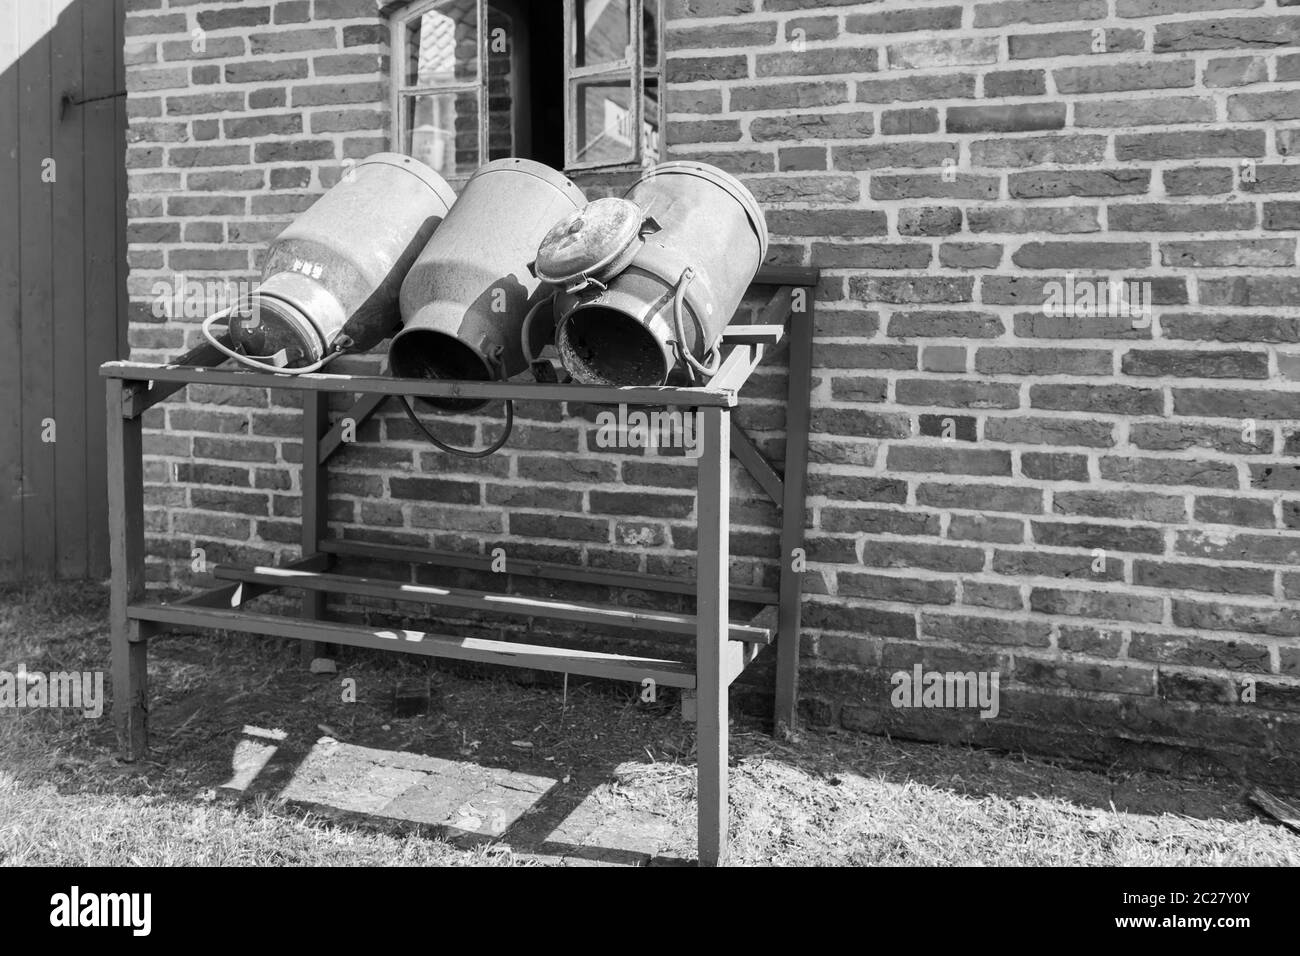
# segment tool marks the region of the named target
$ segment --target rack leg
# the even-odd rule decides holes
[[[138,628],[128,619],[127,607],[142,596],[145,591],[142,438],[142,419],[138,416],[124,418],[124,401],[128,385],[121,380],[111,379],[106,381],[109,530],[111,567],[110,588],[111,664],[115,728],[123,760],[132,761],[143,758],[148,748],[147,710],[147,644]],[[140,388],[146,383],[130,383]]]
[[[804,544],[805,495],[810,424],[811,369],[815,318],[813,299],[816,289],[804,287],[795,291],[804,293],[803,310],[796,309],[791,313],[783,504],[781,520],[781,569],[779,585],[777,664],[774,723],[776,735],[781,737],[795,730],[797,717],[798,671],[801,631],[801,573],[796,563]]]
[[[698,854],[700,865],[716,865],[725,862],[728,828],[728,681],[723,666],[725,644],[729,638],[729,554],[730,414],[725,408],[701,408],[703,452],[699,460],[698,485],[698,587],[696,672],[697,676]]]
[[[302,511],[302,554],[307,555],[317,552],[326,527],[328,494],[327,469],[320,461],[321,439],[329,428],[327,395],[318,391],[303,391],[303,453],[301,477]],[[321,620],[324,616],[326,594],[322,592],[304,591],[302,613],[306,620]],[[301,646],[302,661],[305,666],[325,651],[325,644],[313,641],[302,641]]]

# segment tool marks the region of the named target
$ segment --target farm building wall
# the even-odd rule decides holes
[[[1166,768],[1223,764],[1265,779],[1300,779],[1300,280],[1296,258],[1300,187],[1300,9],[1295,0],[1018,0],[954,3],[908,0],[668,0],[666,141],[671,157],[711,161],[739,175],[765,206],[773,240],[770,262],[819,265],[801,709],[812,724]],[[157,283],[254,278],[268,241],[340,176],[345,162],[390,147],[385,27],[374,0],[128,0],[131,348],[139,360],[168,360],[196,342],[198,315],[155,315]],[[634,570],[691,574],[693,466],[595,446],[591,410],[525,404],[508,451],[477,463],[431,451],[394,410],[369,423],[333,468],[330,516],[338,536]],[[198,387],[150,414],[146,470],[151,579],[157,584],[197,584],[190,558],[271,562],[297,553],[299,418],[288,393]],[[999,672],[1000,713],[891,707],[892,673],[924,669]],[[774,510],[738,470],[732,581],[749,584],[775,581]],[[1155,308],[1132,315],[1053,314],[1051,281],[1138,280]],[[780,356],[748,385],[741,423],[779,457],[783,378]],[[469,445],[491,440],[500,421],[490,415],[444,420],[446,437]],[[589,177],[580,181],[596,196],[617,184]],[[349,359],[346,369],[376,369],[378,358]],[[494,631],[502,622],[463,621],[461,627]]]

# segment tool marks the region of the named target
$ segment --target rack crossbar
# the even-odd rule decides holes
[[[132,604],[127,608],[129,618],[174,627],[198,627],[414,654],[481,663],[498,664],[595,677],[641,682],[649,679],[662,686],[692,689],[695,685],[694,667],[687,662],[474,638],[465,638],[397,628],[372,628],[320,621],[307,622],[291,618],[232,610],[175,605]]]
[[[505,574],[570,581],[610,587],[690,595],[697,594],[697,585],[693,582],[667,576],[609,570],[519,559],[509,559]],[[411,548],[394,545],[381,545],[335,539],[319,541],[319,550],[339,556],[492,572],[493,558],[456,552]],[[779,597],[775,589],[732,585],[728,591],[733,601],[771,605],[778,603]]]
[[[692,615],[556,601],[515,595],[388,581],[372,578],[279,567],[257,566],[252,567],[216,566],[212,575],[220,580],[239,581],[270,588],[280,587],[418,603],[494,613],[510,613],[528,616],[679,634],[696,634],[697,619]],[[731,622],[729,640],[764,645],[771,643],[771,631],[767,628]]]
[[[260,388],[307,391],[354,393],[420,398],[511,399],[518,401],[565,401],[594,404],[650,405],[733,408],[739,401],[733,388],[662,386],[608,386],[497,381],[457,381],[314,373],[297,375],[238,370],[116,361],[101,365],[101,377],[130,381],[215,385],[233,388]],[[131,389],[123,414],[138,413]],[[738,349],[755,347],[740,345]]]

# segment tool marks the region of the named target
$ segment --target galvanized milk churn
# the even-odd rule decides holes
[[[393,153],[379,153],[359,163],[284,230],[270,246],[258,287],[226,315],[232,349],[218,340],[210,328],[221,312],[203,324],[208,340],[230,357],[255,368],[299,374],[318,369],[342,352],[368,350],[393,333],[399,324],[398,293],[407,271],[456,200],[454,192],[438,174],[416,159]]]
[[[532,309],[552,294],[529,269],[539,244],[553,223],[581,208],[586,200],[580,189],[561,173],[534,161],[509,157],[485,164],[467,182],[453,208],[424,247],[402,285],[400,299],[403,328],[389,346],[389,371],[396,377],[459,380],[504,380],[527,368],[521,341],[524,320]],[[441,409],[463,411],[480,407],[487,402],[475,399],[441,398],[427,400]]]
[[[714,374],[717,363],[715,347],[767,253],[768,235],[761,208],[750,192],[730,174],[701,162],[669,162],[654,167],[621,198],[599,199],[555,224],[539,246],[535,268],[538,276],[559,288],[555,300],[555,343],[560,360],[573,379],[583,384],[662,385],[680,360],[696,377]]]

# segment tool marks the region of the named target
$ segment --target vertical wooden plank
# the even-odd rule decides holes
[[[780,737],[795,731],[797,716],[798,672],[801,633],[801,572],[795,569],[796,550],[804,546],[805,494],[810,423],[811,368],[815,318],[812,287],[805,287],[802,311],[792,311],[789,324],[790,334],[784,484],[781,525],[781,569],[779,585],[777,664],[774,723],[776,735]]]
[[[320,540],[326,535],[328,491],[327,466],[320,464],[320,439],[329,430],[328,397],[324,392],[305,390],[302,394],[303,404],[303,441],[301,478],[302,510],[302,548],[304,556],[317,552]],[[311,620],[323,619],[326,595],[322,592],[304,592],[302,611],[304,618]],[[319,642],[304,641],[301,645],[302,660],[306,665],[323,652],[324,645]]]
[[[728,681],[724,666],[724,646],[729,637],[729,515],[730,492],[730,415],[726,408],[702,408],[698,413],[702,419],[702,453],[699,460],[697,484],[698,544],[698,575],[696,672],[697,676],[698,858],[701,865],[714,866],[725,861],[728,827],[727,773],[728,755]]]
[[[111,559],[110,610],[114,719],[122,758],[129,761],[142,758],[148,750],[146,640],[132,641],[132,628],[126,612],[129,604],[143,596],[145,589],[143,503],[142,425],[141,417],[124,418],[122,412],[125,387],[130,383],[110,378],[106,383],[108,514]]]
[[[58,175],[50,187],[53,195],[52,315],[53,415],[57,430],[54,446],[54,506],[56,567],[60,578],[81,578],[87,575],[87,426],[86,413],[88,386],[92,383],[98,399],[99,386],[89,378],[86,363],[86,315],[84,294],[85,254],[83,117],[87,106],[60,107],[63,96],[84,97],[82,69],[82,2],[73,2],[59,11],[51,35],[52,69],[52,155]]]
[[[54,416],[52,294],[53,184],[47,181],[52,153],[52,70],[51,51],[52,3],[48,0],[20,3],[20,43],[26,48],[19,61],[21,141],[19,147],[19,211],[22,239],[20,250],[22,391],[21,395],[23,536],[24,573],[26,577],[51,578],[55,574],[54,477],[54,444],[43,440],[46,421]]]
[[[82,105],[85,148],[85,329],[87,381],[97,381],[97,368],[103,362],[126,357],[119,349],[119,323],[124,323],[124,313],[119,302],[119,275],[126,275],[125,260],[118,255],[119,231],[124,235],[125,194],[119,195],[118,175],[124,168],[124,125],[117,115],[125,98]],[[87,575],[100,579],[109,573],[105,436],[107,427],[97,385],[87,390],[86,447]],[[123,89],[120,11],[109,1],[83,5],[83,95],[98,95]]]
[[[20,121],[18,59],[21,54],[19,12],[20,0],[0,0],[0,208],[6,211],[0,218],[0,410],[0,530],[0,582],[11,582],[23,578],[22,485],[23,456],[21,402],[22,397],[20,247],[19,156],[22,134]]]

